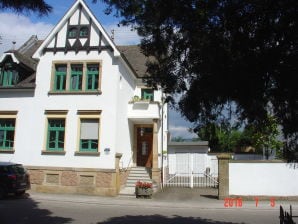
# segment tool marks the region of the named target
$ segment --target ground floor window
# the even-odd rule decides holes
[[[98,141],[99,137],[98,136],[99,124],[99,120],[97,119],[81,119],[80,132],[80,148],[79,150],[83,152],[97,152],[98,150]]]
[[[98,154],[99,153],[100,133],[100,111],[94,111],[90,110],[92,111],[78,111],[79,119],[79,133],[78,144],[78,148],[77,150],[78,154],[87,153],[94,153]]]
[[[14,145],[15,129],[15,118],[0,118],[0,150],[13,150]]]
[[[65,128],[65,119],[49,118],[48,121],[48,125],[47,150],[54,151],[63,151],[64,149]]]

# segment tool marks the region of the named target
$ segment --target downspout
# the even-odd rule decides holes
[[[161,130],[162,135],[161,138],[161,147],[162,145],[161,150],[161,186],[162,190],[164,186],[163,180],[164,182],[163,173],[164,175],[163,168],[164,170],[163,164],[164,160],[163,153],[164,137],[163,125],[164,123],[164,101],[163,92],[161,88],[162,93],[161,91],[161,99],[162,113]]]

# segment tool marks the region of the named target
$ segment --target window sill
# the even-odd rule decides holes
[[[66,153],[66,151],[56,151],[42,150],[41,154],[44,155],[65,155]]]
[[[15,150],[4,149],[0,149],[0,153],[3,154],[14,154]]]
[[[100,90],[94,90],[90,91],[50,91],[49,90],[48,95],[101,95],[102,93],[102,91]]]
[[[100,154],[100,152],[83,152],[77,151],[77,153],[76,151],[74,155],[77,156],[99,156]]]

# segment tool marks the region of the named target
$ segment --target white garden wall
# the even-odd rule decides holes
[[[257,196],[298,196],[298,168],[295,169],[293,165],[287,163],[253,162],[247,163],[229,162],[229,195]]]

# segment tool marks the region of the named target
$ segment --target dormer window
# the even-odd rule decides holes
[[[5,63],[3,68],[1,68],[0,73],[0,86],[2,86],[7,87],[16,85],[18,83],[19,77],[17,70],[12,66],[12,63]]]
[[[88,27],[82,27],[80,30],[79,36],[82,38],[83,37],[84,38],[88,37],[88,31],[89,31]]]
[[[68,38],[76,38],[77,36],[77,28],[70,28],[68,32]]]

